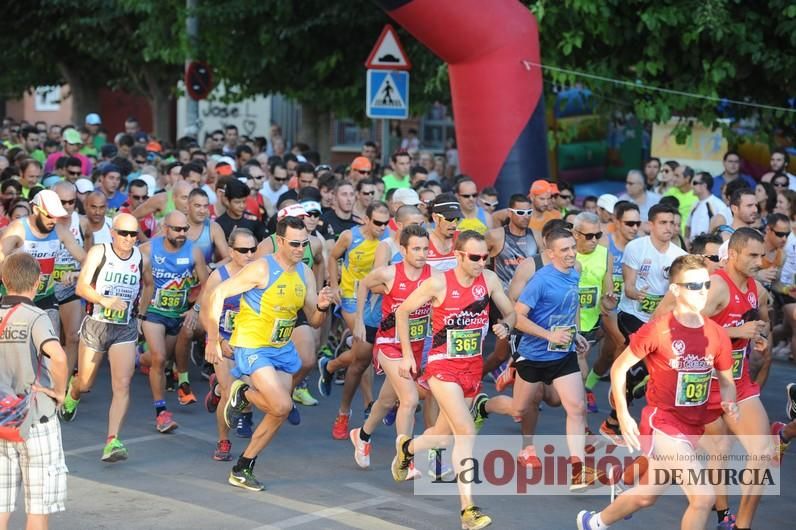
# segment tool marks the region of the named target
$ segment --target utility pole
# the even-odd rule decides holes
[[[198,5],[198,0],[186,0],[187,17],[186,20],[186,28],[190,52],[186,58],[185,67],[186,71],[193,58],[189,55],[193,55],[198,44],[199,28],[198,18],[196,12]],[[199,106],[198,101],[193,99],[186,91],[185,97],[186,107],[185,135],[195,137],[198,141]]]

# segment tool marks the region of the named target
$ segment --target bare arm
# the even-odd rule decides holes
[[[2,238],[0,238],[0,263],[8,256],[14,253],[24,243],[24,229],[20,221],[18,220],[11,223],[3,233]]]
[[[637,271],[627,265],[623,264],[623,281],[625,296],[632,300],[640,300],[644,298],[645,292],[636,288]]]
[[[89,227],[87,218],[84,216],[80,216],[80,227],[84,243],[83,247],[86,253],[94,246],[93,237],[93,232]]]
[[[500,253],[504,245],[505,231],[501,228],[488,230],[485,237],[490,257],[495,257]]]
[[[161,192],[150,197],[131,212],[133,216],[139,219],[146,217],[149,214],[155,214],[163,210],[165,207],[168,192]]]
[[[317,328],[321,326],[326,319],[328,314],[328,310],[332,303],[331,290],[329,287],[325,287],[318,291],[315,284],[315,281],[310,269],[302,262],[297,265],[305,268],[305,277],[307,284],[307,292],[305,298],[304,311],[310,326]]]
[[[215,222],[211,222],[210,227],[211,239],[213,243],[216,253],[215,257],[220,261],[229,258],[230,254],[230,249],[226,239],[222,228]]]
[[[529,281],[532,277],[536,270],[535,260],[530,257],[524,260],[517,268],[508,288],[508,297],[512,302],[516,302]]]
[[[151,262],[149,253],[151,248],[149,242],[140,247],[142,258],[141,282],[142,282],[140,298],[139,299],[139,314],[143,317],[146,313],[151,302],[154,291],[154,284],[153,273],[151,267]]]
[[[323,287],[326,280],[325,262],[323,254],[323,243],[317,236],[310,236],[313,259],[312,271],[315,277],[316,287]]]
[[[611,390],[617,415],[625,440],[628,444],[629,448],[640,450],[639,433],[637,425],[629,413],[626,397],[627,375],[627,371],[642,360],[635,355],[628,346],[614,362],[611,368]]]
[[[77,241],[69,230],[69,227],[57,222],[55,226],[55,230],[58,237],[66,249],[78,262],[82,262],[86,256],[86,250],[78,244]]]
[[[48,394],[56,400],[59,404],[63,402],[66,392],[68,375],[67,360],[66,355],[59,341],[55,340],[48,340],[42,347],[42,353],[49,358],[49,368],[50,378],[53,385],[52,391],[54,395]]]
[[[259,243],[256,251],[255,258],[261,258],[267,255],[272,254],[275,252],[274,240],[270,237],[266,237]]]
[[[342,233],[332,249],[327,260],[328,282],[333,291],[337,292],[339,285],[339,279],[338,261],[344,254],[351,242],[352,235],[349,229]]]
[[[390,247],[387,239],[379,243],[376,249],[374,257],[374,263],[373,265],[374,269],[386,266],[390,264]]]
[[[444,276],[440,274],[433,274],[423,282],[419,286],[398,308],[395,313],[396,322],[396,326],[404,360],[410,360],[414,362],[410,339],[409,328],[409,315],[414,311],[431,301],[432,302],[444,299],[446,286]]]
[[[484,273],[492,303],[494,303],[503,316],[499,323],[508,325],[507,336],[516,324],[516,317],[512,303],[504,291],[502,284],[496,274],[486,269]]]

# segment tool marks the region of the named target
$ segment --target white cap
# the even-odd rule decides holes
[[[308,213],[313,211],[322,212],[322,208],[320,203],[316,201],[303,201],[300,203],[304,210]]]
[[[397,203],[401,203],[404,205],[417,206],[420,202],[418,194],[415,190],[408,188],[400,188],[395,191],[392,196],[392,201]]]
[[[75,184],[78,193],[89,193],[95,190],[94,185],[89,179],[81,178],[76,180]]]
[[[156,178],[154,176],[147,174],[142,174],[136,178],[142,180],[147,183],[147,195],[152,196],[157,190]]]
[[[597,202],[597,206],[602,208],[612,214],[614,213],[614,208],[619,199],[613,194],[603,194],[598,198]]]
[[[48,215],[52,217],[65,217],[69,215],[64,208],[58,195],[53,190],[45,189],[38,192],[30,203],[35,205],[44,211]]]
[[[299,204],[292,204],[285,207],[280,210],[277,215],[277,220],[281,220],[284,218],[289,216],[294,217],[303,217],[307,216],[307,213],[303,207]]]

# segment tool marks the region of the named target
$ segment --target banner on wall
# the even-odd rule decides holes
[[[722,159],[728,148],[727,140],[723,137],[721,129],[713,130],[697,122],[693,126],[692,133],[683,144],[678,144],[674,132],[676,126],[679,122],[680,118],[674,118],[665,124],[653,124],[651,147],[651,156],[660,158],[662,162],[673,160],[692,167],[696,171],[707,171],[714,175],[720,174],[723,170]]]

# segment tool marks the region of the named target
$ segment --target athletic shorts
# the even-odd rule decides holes
[[[642,454],[649,456],[653,455],[654,449],[653,435],[657,432],[670,438],[687,443],[695,450],[699,440],[704,433],[704,424],[696,425],[682,421],[675,413],[650,406],[645,406],[638,425],[642,446]]]
[[[76,300],[81,300],[76,294],[76,284],[69,285],[65,285],[60,283],[55,283],[55,297],[59,305],[64,305]]]
[[[418,381],[426,388],[428,388],[427,382],[432,377],[445,382],[452,382],[458,384],[462,389],[465,398],[472,398],[478,393],[481,387],[481,383],[483,364],[483,358],[479,355],[470,358],[451,360],[444,359],[428,363],[424,369],[421,376]]]
[[[138,338],[138,333],[137,320],[133,318],[126,324],[117,324],[104,322],[96,320],[86,315],[81,324],[79,332],[79,336],[86,346],[97,352],[103,353],[107,353],[113,345],[130,343],[135,344]]]
[[[67,471],[62,444],[60,427],[57,418],[53,416],[46,423],[35,423],[31,425],[28,437],[24,442],[16,443],[0,439],[0,512],[14,512],[18,484],[22,479],[26,514],[43,515],[64,511],[67,494]]]
[[[357,300],[354,296],[354,298],[341,298],[341,302],[340,307],[341,311],[348,313],[356,313],[357,307]]]
[[[758,384],[751,380],[750,376],[745,371],[739,380],[735,380],[736,394],[736,403],[740,403],[746,400],[760,396],[760,388]],[[714,379],[711,384],[711,391],[708,402],[708,410],[710,414],[710,420],[705,422],[708,424],[723,416],[724,412],[721,406],[721,399],[718,380]]]
[[[399,360],[403,358],[401,347],[399,343],[377,344],[373,349],[373,364],[375,369],[379,372],[382,370],[379,364],[379,352],[387,358],[391,360]],[[413,344],[412,347],[413,357],[419,374],[421,372],[423,357],[423,343],[417,345]]]
[[[590,346],[594,345],[599,339],[598,335],[601,331],[600,325],[602,320],[598,320],[598,321],[594,328],[588,331],[581,331],[580,333],[590,344]]]
[[[265,367],[272,367],[276,370],[291,374],[295,374],[300,370],[302,363],[294,344],[290,342],[284,346],[278,348],[272,347],[246,348],[233,346],[235,367],[231,370],[232,377],[239,378],[245,375],[251,375],[259,369]]]
[[[580,371],[578,363],[577,354],[573,352],[560,359],[551,361],[535,361],[524,359],[514,363],[517,375],[525,381],[529,383],[533,383],[542,382],[547,385],[551,384],[554,380]]]
[[[628,345],[630,336],[641,328],[645,323],[632,314],[619,311],[617,319],[618,327],[625,339],[625,345]]]
[[[165,328],[167,336],[174,336],[178,335],[183,322],[182,318],[169,317],[149,311],[146,312],[144,319],[145,321],[163,325]]]
[[[306,315],[302,309],[297,312],[297,317],[296,322],[294,328],[299,328],[297,327],[309,325],[308,319],[307,319]]]

